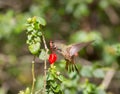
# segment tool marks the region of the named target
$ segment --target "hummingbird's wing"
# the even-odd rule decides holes
[[[55,40],[54,42],[53,40],[53,43],[56,47],[61,49],[65,46],[66,46],[64,41],[60,40],[59,42],[59,40]]]
[[[53,45],[54,45],[56,49],[55,48],[56,51],[64,56],[65,53],[66,55],[66,50],[67,46],[64,41],[55,40],[54,42],[53,40]]]
[[[84,42],[70,45],[68,48],[69,50],[69,55],[72,56],[74,55],[83,48],[87,46],[93,42],[94,41],[89,41],[91,42]]]

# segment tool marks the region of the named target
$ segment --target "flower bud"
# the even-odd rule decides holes
[[[49,60],[50,64],[54,64],[57,59],[57,55],[54,53],[53,53],[49,55]]]

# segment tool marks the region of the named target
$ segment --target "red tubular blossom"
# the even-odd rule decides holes
[[[51,53],[49,56],[49,60],[50,64],[54,64],[57,59],[57,55],[55,53]]]

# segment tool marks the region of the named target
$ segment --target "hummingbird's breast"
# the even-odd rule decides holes
[[[63,55],[65,59],[71,62],[72,60],[71,55],[70,57],[69,51],[65,50],[64,50],[63,54],[64,53]]]

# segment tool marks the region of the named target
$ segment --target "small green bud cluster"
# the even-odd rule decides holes
[[[61,73],[56,70],[56,66],[55,66],[52,64],[48,71],[47,79],[47,83],[46,87],[47,91],[47,94],[63,94],[61,87],[61,84],[59,83],[63,82],[64,79],[63,76],[60,74]]]
[[[40,38],[42,35],[42,31],[41,33],[42,27],[43,27],[47,24],[46,23],[44,19],[39,17],[31,17],[33,18],[28,18],[27,21],[27,39],[26,43],[28,44],[28,47],[31,53],[35,55],[37,55],[40,51],[41,38]]]

